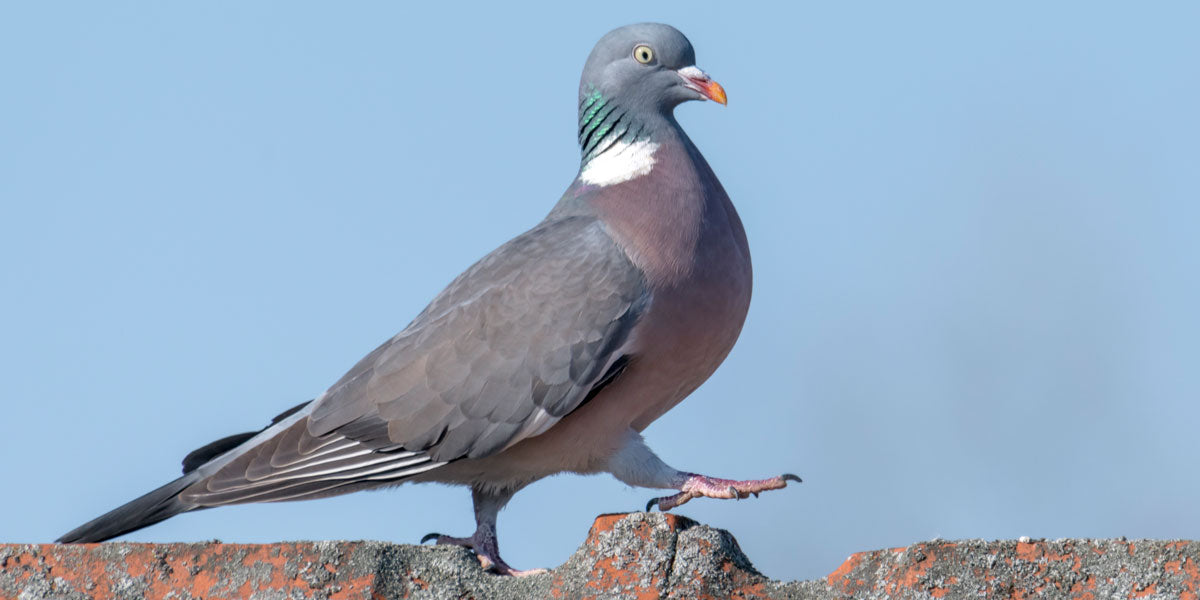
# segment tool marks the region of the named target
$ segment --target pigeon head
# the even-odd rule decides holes
[[[600,39],[589,56],[582,75],[580,89],[581,103],[596,94],[619,103],[627,109],[642,112],[667,113],[684,101],[709,99],[725,104],[726,98],[723,88],[695,66],[695,52],[689,40],[678,30],[668,25],[653,23],[644,23],[621,27],[610,32]]]
[[[643,23],[621,27],[606,34],[594,47],[584,67],[579,90],[579,141],[585,166],[594,158],[612,148],[622,148],[630,144],[653,144],[655,131],[673,122],[672,111],[684,101],[709,99],[725,105],[726,97],[723,88],[695,65],[695,52],[689,40],[675,28],[665,24]]]

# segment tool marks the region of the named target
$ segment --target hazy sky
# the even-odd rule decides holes
[[[1184,2],[1118,7],[1092,3],[841,3],[760,5],[690,2],[413,7],[390,3],[6,3],[0,13],[0,371],[6,396],[0,467],[0,542],[43,542],[173,478],[185,453],[217,437],[258,428],[279,411],[320,393],[364,354],[400,329],[462,268],[544,216],[577,172],[575,97],[580,69],[594,42],[612,27],[648,19],[672,23],[692,39],[700,65],[728,90],[730,106],[690,103],[677,113],[741,210],[755,261],[754,303],[739,344],[711,381],[645,432],[663,459],[680,468],[739,479],[797,472],[806,483],[745,501],[694,500],[678,512],[732,531],[755,564],[770,577],[824,577],[850,553],[935,538],[1200,537],[1200,201],[1200,7]],[[126,537],[138,541],[333,539],[369,538],[413,543],[430,530],[466,536],[473,528],[468,492],[456,487],[408,486],[320,501],[227,508],[184,515]],[[553,566],[567,560],[598,513],[637,510],[657,492],[629,488],[609,477],[559,476],[520,492],[499,520],[501,551],[517,567]]]

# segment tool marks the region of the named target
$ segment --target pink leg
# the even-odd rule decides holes
[[[521,570],[513,568],[500,558],[493,528],[490,532],[477,531],[473,536],[464,538],[447,536],[435,533],[428,534],[421,539],[422,544],[431,539],[436,540],[434,545],[455,545],[469,548],[474,551],[482,566],[486,570],[490,569],[501,575],[522,576],[545,573],[547,569],[539,569]]]
[[[784,474],[773,478],[757,480],[734,480],[715,478],[693,473],[685,473],[686,479],[679,488],[680,492],[674,495],[652,499],[647,503],[646,511],[657,505],[662,512],[679,506],[694,498],[705,497],[724,499],[741,499],[767,491],[785,488],[788,481],[802,482],[798,476],[791,474]]]
[[[478,490],[472,490],[477,526],[476,532],[471,537],[453,537],[435,533],[428,534],[421,539],[421,543],[434,539],[436,545],[455,545],[470,548],[475,552],[484,569],[490,569],[502,575],[521,576],[544,573],[546,569],[517,570],[511,567],[500,558],[496,534],[496,518],[499,511],[512,496],[512,492],[499,495],[486,494]]]
[[[715,478],[694,473],[681,471],[667,465],[650,450],[639,433],[631,430],[622,444],[610,458],[605,469],[621,481],[633,486],[675,490],[680,492],[673,495],[653,499],[648,502],[646,510],[656,505],[663,511],[669,510],[698,497],[706,497],[726,499],[741,499],[767,491],[786,487],[788,481],[802,482],[798,476],[791,474],[783,474],[773,478],[757,480],[734,480]]]

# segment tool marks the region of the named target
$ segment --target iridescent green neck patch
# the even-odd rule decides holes
[[[588,84],[588,92],[580,102],[578,137],[582,155],[581,164],[586,165],[595,157],[607,151],[620,141],[626,145],[650,139],[649,131],[626,110],[618,104],[605,97],[594,85]]]

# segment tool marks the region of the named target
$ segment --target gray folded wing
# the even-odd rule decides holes
[[[641,275],[595,220],[576,217],[546,223],[511,241],[474,265],[448,286],[406,329],[365,358],[322,397],[310,414],[309,433],[321,436],[365,418],[386,422],[387,436],[369,426],[351,437],[384,439],[411,451],[428,451],[436,461],[487,456],[570,413],[617,358],[648,299]]]
[[[632,329],[650,301],[642,276],[594,218],[577,216],[545,222],[497,249],[454,280],[407,328],[364,358],[307,410],[260,435],[267,435],[187,491],[185,498],[203,505],[316,497],[403,478],[457,459],[485,457],[547,429],[582,403],[593,388],[607,382],[606,376],[623,366]]]

